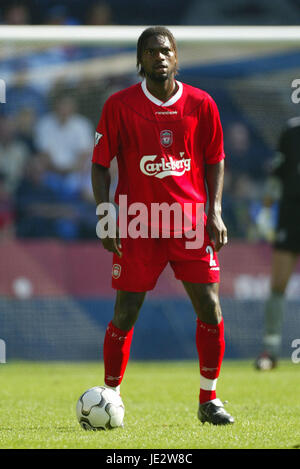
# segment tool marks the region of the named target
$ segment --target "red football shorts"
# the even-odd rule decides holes
[[[213,245],[205,229],[203,246],[199,249],[186,249],[187,238],[141,238],[133,239],[128,237],[121,240],[122,248],[122,258],[115,254],[113,256],[112,279],[112,287],[118,290],[137,292],[141,292],[152,290],[155,286],[160,275],[169,262],[174,272],[176,278],[182,281],[196,283],[218,283],[219,279],[220,269],[217,255],[214,249]]]

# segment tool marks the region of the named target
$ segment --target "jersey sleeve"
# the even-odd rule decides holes
[[[206,164],[215,164],[219,162],[225,158],[223,138],[223,132],[218,109],[216,104],[214,100],[209,96],[207,100],[206,107],[206,114],[205,118],[206,122],[206,142],[204,150],[204,156]]]
[[[92,162],[109,168],[111,160],[118,154],[119,148],[119,126],[118,107],[116,102],[110,99],[105,102],[100,119],[95,132],[95,139]]]

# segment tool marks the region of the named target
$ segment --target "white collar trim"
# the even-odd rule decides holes
[[[146,80],[144,79],[141,84],[142,89],[144,93],[149,100],[155,104],[159,106],[163,106],[165,107],[170,106],[174,104],[181,98],[183,90],[183,86],[181,82],[177,81],[176,82],[178,85],[178,89],[177,91],[168,101],[164,102],[160,100],[151,94],[148,90],[146,84]]]

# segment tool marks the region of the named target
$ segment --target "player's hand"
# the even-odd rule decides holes
[[[110,252],[117,254],[121,259],[122,255],[122,247],[120,239],[118,229],[117,231],[117,236],[116,238],[112,238],[108,237],[101,239],[103,247]]]
[[[207,222],[206,226],[208,233],[210,237],[214,242],[215,251],[219,251],[223,246],[227,244],[228,240],[227,233],[227,229],[222,219],[221,215],[215,212],[209,212],[207,216]]]

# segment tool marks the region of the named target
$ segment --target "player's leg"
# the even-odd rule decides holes
[[[182,282],[190,298],[197,316],[196,339],[196,343],[198,352],[200,369],[200,383],[199,406],[198,417],[203,423],[206,421],[217,425],[232,424],[234,420],[231,415],[226,412],[220,400],[216,398],[216,387],[221,367],[225,349],[224,326],[219,298],[219,283],[210,283],[204,284],[198,283]]]
[[[196,342],[199,359],[200,371],[200,404],[216,398],[216,385],[220,370],[225,348],[224,329],[222,316],[218,293],[219,285],[216,283],[202,284],[182,282],[190,298],[197,316],[196,337]]]
[[[103,352],[105,376],[105,385],[116,390],[118,392],[124,375],[129,358],[131,345],[135,323],[137,319],[145,297],[145,292],[129,292],[117,290],[113,320],[108,325],[104,340]]]
[[[122,257],[120,258],[115,254],[113,258],[112,279],[112,286],[117,292],[113,318],[106,331],[104,343],[104,352],[105,384],[118,390],[124,375],[126,367],[129,357],[134,325],[137,319],[147,291],[153,289],[160,274],[168,261],[164,257],[164,253],[158,239],[144,238],[133,239],[129,237],[122,240]]]
[[[289,280],[295,268],[298,256],[294,253],[275,249],[273,253],[272,260],[271,287],[271,294],[266,304],[265,313],[265,327],[264,344],[267,351],[276,356],[278,356],[280,352],[283,314],[284,310],[284,297]]]
[[[223,358],[225,346],[223,321],[219,298],[219,279],[220,269],[217,255],[209,238],[206,229],[204,235],[204,243],[202,249],[186,249],[186,238],[170,240],[168,252],[173,256],[170,264],[177,279],[181,280],[190,298],[197,316],[196,337],[196,342],[199,359],[200,371],[200,388],[198,417],[203,422],[207,421],[214,424],[221,425],[233,423],[234,419],[226,412],[222,403],[216,396],[216,386]]]
[[[272,259],[271,282],[271,293],[265,304],[265,324],[263,342],[264,352],[260,355],[256,361],[256,367],[259,369],[270,369],[276,366],[277,361],[281,351],[282,326],[284,310],[285,293],[290,278],[295,268],[298,256],[297,254],[284,250],[274,249]]]

